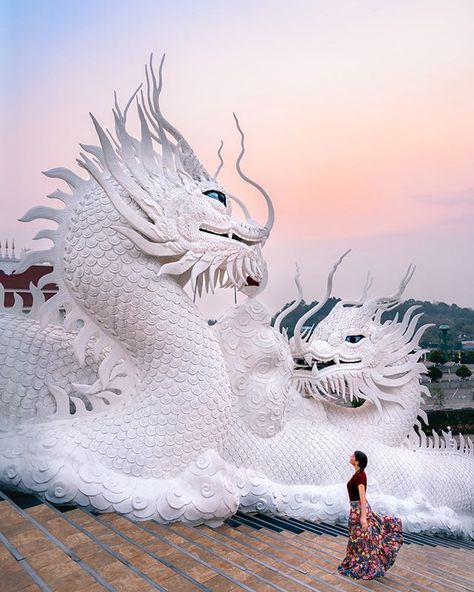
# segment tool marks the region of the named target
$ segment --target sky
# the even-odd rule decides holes
[[[346,298],[359,297],[368,270],[375,277],[371,295],[393,293],[410,262],[418,268],[404,295],[408,298],[446,302],[474,308],[474,2],[470,0],[263,0],[256,2],[125,0],[43,0],[39,2],[0,0],[0,241],[14,238],[18,248],[45,248],[31,238],[45,223],[21,223],[17,221],[32,205],[47,205],[46,195],[57,189],[58,181],[45,178],[40,172],[61,165],[75,170],[80,143],[96,143],[89,113],[110,126],[114,89],[124,102],[144,78],[144,65],[150,53],[167,54],[162,104],[167,118],[184,134],[205,166],[212,171],[217,167],[217,147],[223,139],[225,166],[219,181],[248,205],[254,217],[263,222],[266,216],[262,197],[237,177],[234,165],[240,147],[231,112],[236,112],[246,133],[245,171],[267,189],[275,205],[276,223],[264,250],[269,270],[269,283],[261,298],[272,312],[294,298],[294,266],[299,262],[306,301],[312,301],[324,293],[327,273],[341,253],[352,249],[335,278],[334,295]],[[202,301],[204,314],[216,316],[234,301],[232,291]]]

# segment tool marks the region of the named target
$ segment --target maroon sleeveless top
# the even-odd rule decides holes
[[[360,484],[364,485],[365,491],[367,487],[367,478],[363,469],[353,475],[351,479],[348,481],[347,486],[350,501],[360,501],[360,497],[358,487]]]

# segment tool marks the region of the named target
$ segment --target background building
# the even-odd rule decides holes
[[[0,285],[3,286],[4,294],[4,299],[3,306],[11,308],[14,304],[14,294],[18,293],[23,300],[23,311],[30,311],[32,304],[32,295],[30,289],[31,282],[36,286],[41,277],[51,272],[53,268],[49,265],[34,265],[30,267],[22,273],[15,273],[21,259],[15,255],[15,244],[13,240],[9,245],[8,240],[2,245],[0,240]],[[57,286],[54,284],[47,284],[42,290],[46,300],[52,297],[57,291]]]

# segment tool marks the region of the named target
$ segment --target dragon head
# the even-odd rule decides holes
[[[181,284],[191,280],[193,290],[214,290],[215,285],[241,287],[260,282],[263,276],[263,262],[261,251],[273,224],[274,216],[272,203],[267,193],[256,183],[244,175],[239,165],[244,153],[244,135],[235,116],[237,127],[241,135],[241,152],[237,161],[237,169],[241,177],[262,193],[268,206],[268,220],[263,226],[252,219],[244,205],[219,184],[217,177],[223,162],[219,150],[220,166],[214,175],[209,174],[199,161],[188,143],[178,130],[165,119],[161,112],[159,100],[162,87],[163,59],[160,64],[158,82],[151,61],[146,70],[146,92],[139,87],[122,112],[116,97],[114,113],[116,138],[105,132],[96,119],[92,117],[101,146],[82,146],[84,150],[78,163],[96,180],[120,215],[120,223],[114,226],[115,230],[128,239],[144,254],[159,258],[161,265],[160,274],[179,276]],[[127,112],[135,99],[141,130],[141,139],[134,138],[127,130]],[[238,203],[247,215],[245,220],[239,219],[232,214],[232,202]]]
[[[397,315],[394,319],[382,322],[383,313],[397,306],[400,298],[414,271],[414,267],[410,266],[398,289],[393,295],[367,299],[367,292],[372,281],[368,278],[362,297],[357,301],[339,301],[327,316],[315,328],[304,331],[303,323],[325,304],[330,294],[331,280],[340,259],[331,272],[326,297],[301,318],[295,328],[295,335],[289,342],[295,362],[294,376],[298,390],[303,394],[337,402],[348,402],[357,399],[372,401],[380,411],[383,400],[401,402],[397,391],[425,369],[418,361],[423,352],[417,345],[428,324],[417,329],[417,324],[421,314],[414,315],[417,305],[409,308],[400,322]]]

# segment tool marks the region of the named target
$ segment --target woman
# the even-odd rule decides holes
[[[401,519],[388,516],[380,516],[373,513],[366,499],[367,478],[364,470],[367,465],[367,457],[362,451],[355,451],[349,461],[354,468],[354,474],[347,484],[350,502],[349,529],[349,539],[347,547],[346,556],[338,568],[339,573],[354,578],[368,580],[382,576],[393,564],[399,549],[403,542]]]

